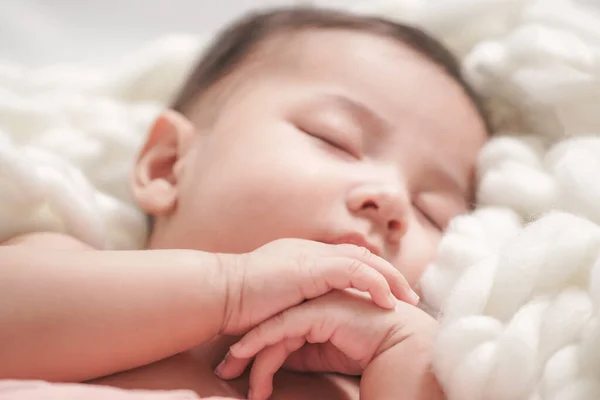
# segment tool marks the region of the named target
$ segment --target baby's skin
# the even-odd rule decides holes
[[[443,69],[409,47],[381,36],[339,29],[313,29],[269,39],[259,46],[251,60],[218,84],[186,115],[168,109],[157,118],[137,159],[131,179],[132,198],[154,221],[147,249],[132,251],[99,251],[63,234],[38,233],[17,237],[0,247],[0,378],[92,383],[134,389],[190,389],[201,397],[301,400],[328,399],[440,399],[444,397],[430,366],[437,322],[416,306],[418,299],[412,291],[427,265],[433,260],[444,230],[452,218],[469,210],[474,193],[474,173],[478,152],[486,140],[486,128],[469,96]],[[206,109],[220,109],[206,122]]]

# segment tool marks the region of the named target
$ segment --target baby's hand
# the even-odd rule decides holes
[[[263,246],[252,252],[233,258],[236,262],[223,261],[227,265],[228,285],[224,322],[221,333],[231,335],[243,333],[269,318],[308,299],[312,299],[323,295],[334,289],[345,289],[350,288],[369,293],[374,303],[383,308],[393,308],[398,299],[415,305],[418,299],[403,276],[389,263],[364,248],[349,244],[333,245],[298,239],[281,239]]]
[[[419,308],[399,301],[393,310],[382,310],[361,296],[348,291],[334,291],[328,294],[289,309],[266,321],[249,332],[231,348],[225,359],[217,368],[217,374],[224,379],[232,379],[242,374],[253,358],[254,362],[250,374],[250,399],[255,400],[267,399],[272,391],[273,376],[282,366],[295,371],[334,372],[359,376],[371,361],[390,348],[412,342],[405,340],[419,335],[432,339],[437,328],[437,322]]]

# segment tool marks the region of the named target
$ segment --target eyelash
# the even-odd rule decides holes
[[[430,215],[422,210],[422,209],[415,205],[414,207],[418,210],[417,211],[427,222],[429,224],[439,231],[443,231],[444,230],[441,225],[434,220]]]
[[[314,136],[318,139],[331,146],[346,152],[351,153],[348,148],[344,145],[337,141],[332,140],[323,136]]]
[[[317,134],[313,132],[309,131],[305,129],[299,128],[300,130],[313,137],[334,148],[350,155],[354,157],[358,157],[357,153],[351,149],[349,145],[338,140],[333,140],[329,138],[324,135]]]

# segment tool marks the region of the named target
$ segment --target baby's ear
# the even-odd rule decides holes
[[[155,216],[169,214],[175,207],[178,195],[177,180],[177,165],[190,143],[194,130],[193,124],[184,116],[174,110],[167,110],[156,119],[150,130],[146,141],[136,162],[131,178],[132,193],[139,206],[149,214]]]

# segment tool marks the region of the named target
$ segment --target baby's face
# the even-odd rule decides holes
[[[247,252],[278,238],[301,238],[331,243],[350,242],[364,245],[391,262],[414,284],[434,256],[443,231],[452,218],[467,211],[472,200],[474,168],[478,151],[486,140],[484,125],[471,102],[460,86],[437,66],[410,49],[394,41],[367,34],[333,30],[304,32],[295,36],[274,55],[262,50],[271,60],[269,65],[257,65],[231,78],[233,89],[209,128],[197,130],[180,152],[173,184],[177,202],[158,221],[150,246],[190,248],[214,252]]]

